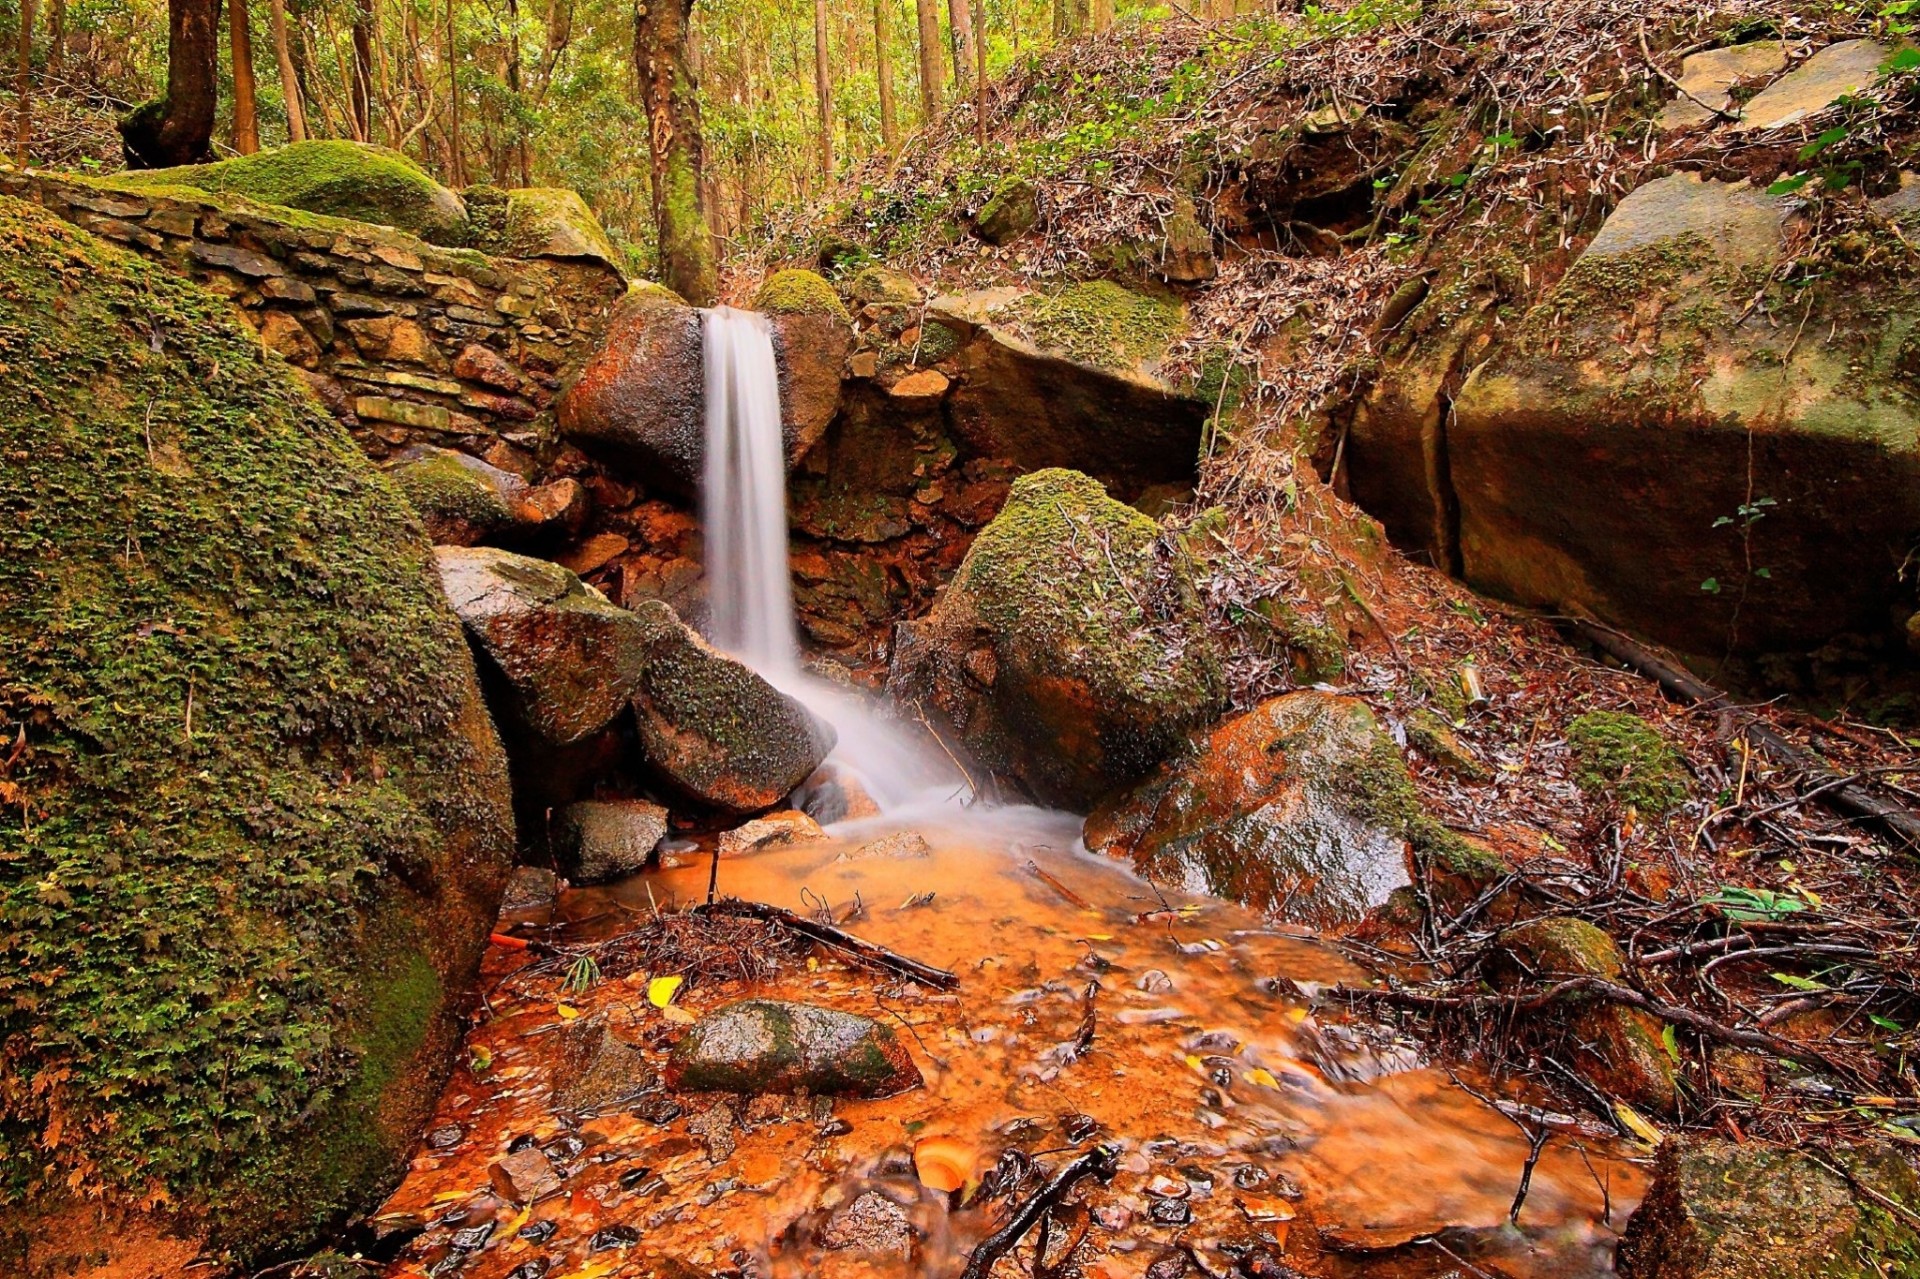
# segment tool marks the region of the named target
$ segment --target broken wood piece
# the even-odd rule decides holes
[[[1864,786],[1824,767],[1760,720],[1748,714],[1744,728],[1749,739],[1780,764],[1801,774],[1815,788],[1806,798],[1817,798],[1844,814],[1874,822],[1893,835],[1910,851],[1920,851],[1920,814],[1878,796]],[[1565,620],[1571,629],[1605,652],[1656,681],[1673,696],[1690,703],[1735,713],[1737,708],[1719,691],[1676,664],[1618,631],[1584,618],[1570,617]]]
[[[1053,889],[1062,897],[1078,909],[1091,909],[1090,904],[1056,877],[1039,866],[1036,862],[1029,860],[1026,869]]]
[[[986,1279],[998,1260],[1011,1250],[1042,1217],[1061,1203],[1080,1181],[1091,1175],[1103,1183],[1111,1179],[1118,1167],[1118,1149],[1112,1146],[1102,1145],[1070,1162],[1017,1207],[1007,1223],[979,1243],[969,1257],[959,1279]]]
[[[775,923],[809,939],[840,951],[856,961],[938,990],[949,990],[958,986],[959,978],[953,972],[922,963],[850,934],[836,927],[808,919],[784,908],[765,903],[728,898],[693,907],[693,913],[755,919]]]

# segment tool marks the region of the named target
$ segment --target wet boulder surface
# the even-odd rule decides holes
[[[10,743],[8,820],[0,831],[0,1255],[30,1273],[93,1264],[123,1275],[176,1274],[199,1252],[241,1263],[325,1238],[345,1216],[368,1209],[396,1182],[454,1060],[458,1019],[505,880],[514,837],[504,761],[420,527],[392,486],[220,298],[17,201],[0,198],[0,355],[19,394],[0,422],[0,515],[9,548],[0,569],[0,728]]]
[[[977,538],[929,617],[899,625],[889,686],[895,696],[929,706],[948,719],[974,757],[1044,802],[1081,809],[1141,776],[1225,706],[1220,660],[1193,598],[1192,564],[1149,518],[1109,497],[1098,481],[1077,472],[1053,468],[1016,480],[1004,508]]]
[[[668,1087],[684,1090],[757,1094],[794,1092],[803,1089],[815,1095],[887,1097],[921,1085],[920,1072],[890,1028],[867,1017],[794,1002],[753,999],[728,1005],[702,1017],[672,1049],[665,1075]]]
[[[791,466],[820,443],[841,406],[843,373],[854,344],[853,323],[834,287],[815,272],[789,269],[772,274],[753,298],[753,308],[769,317],[779,373],[783,442]]]
[[[664,287],[648,284],[633,289],[618,303],[597,350],[558,402],[558,420],[563,435],[571,442],[676,493],[691,497],[699,488],[703,451],[705,402],[701,312]]]

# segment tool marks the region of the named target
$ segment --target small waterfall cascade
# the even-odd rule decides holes
[[[833,726],[839,738],[831,762],[856,774],[874,800],[885,810],[949,802],[962,796],[954,770],[917,739],[881,717],[860,695],[807,674],[802,668],[790,586],[784,447],[777,371],[770,324],[764,315],[722,306],[703,312],[705,422],[702,518],[712,640]]]

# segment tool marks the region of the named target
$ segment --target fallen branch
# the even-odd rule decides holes
[[[1909,850],[1920,850],[1920,814],[1884,799],[1853,780],[1833,773],[1758,719],[1749,715],[1744,729],[1749,739],[1777,762],[1800,773],[1815,788],[1803,798],[1817,798],[1845,814],[1877,823],[1899,839]],[[1607,653],[1660,683],[1669,693],[1689,703],[1732,712],[1738,709],[1718,690],[1619,631],[1577,616],[1565,619],[1571,629]]]
[[[1118,1170],[1118,1152],[1115,1147],[1104,1145],[1068,1163],[1045,1184],[1020,1204],[1006,1224],[978,1244],[970,1255],[959,1279],[985,1279],[999,1259],[1012,1250],[1041,1217],[1060,1204],[1081,1180],[1091,1175],[1104,1183]]]
[[[959,977],[952,972],[930,966],[849,934],[838,928],[806,918],[784,908],[765,903],[728,898],[694,907],[692,913],[756,919],[774,923],[816,942],[842,952],[855,961],[938,990],[948,990],[959,986]]]

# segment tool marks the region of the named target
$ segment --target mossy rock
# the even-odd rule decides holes
[[[1079,362],[1111,369],[1138,369],[1156,367],[1185,327],[1185,316],[1178,302],[1145,294],[1104,279],[1072,284],[1053,293],[1026,298],[1017,309],[1018,322],[1030,338],[1043,349],[1063,352]]]
[[[476,242],[484,251],[519,258],[548,258],[596,262],[623,276],[620,256],[597,217],[579,194],[569,188],[518,188],[507,191],[504,222],[498,247]]]
[[[1567,739],[1575,761],[1574,779],[1588,794],[1605,797],[1654,819],[1664,815],[1685,803],[1688,797],[1688,774],[1680,754],[1655,729],[1639,716],[1623,712],[1595,711],[1577,717],[1568,727]]]
[[[16,200],[0,198],[0,351],[14,399],[0,422],[0,515],[8,545],[0,570],[0,737],[23,746],[0,771],[10,820],[0,824],[0,1172],[0,1258],[52,1267],[150,1258],[159,1236],[238,1264],[314,1242],[391,1190],[436,1099],[460,1038],[458,1017],[506,876],[513,836],[504,762],[420,527],[395,488],[222,298]]]
[[[769,277],[755,294],[751,308],[771,315],[825,314],[851,324],[844,304],[833,286],[818,273],[798,268],[778,271]]]
[[[854,301],[864,305],[901,306],[918,306],[924,300],[924,293],[917,281],[905,272],[879,265],[864,268],[854,275],[848,286],[848,296]]]
[[[703,1016],[672,1049],[666,1072],[668,1087],[693,1091],[717,1091],[759,1095],[801,1091],[823,1096],[888,1097],[922,1085],[921,1074],[889,1026],[859,1015],[787,1001],[749,1000],[727,1005]]]
[[[465,546],[485,542],[511,532],[523,521],[517,509],[528,487],[519,477],[455,450],[416,445],[388,463],[386,469],[426,524],[429,537],[437,544]]]
[[[993,245],[1005,245],[1031,230],[1039,222],[1040,210],[1038,193],[1031,183],[1019,178],[1011,178],[1003,181],[974,218],[974,232],[981,239]]]
[[[172,187],[243,196],[263,203],[293,208],[324,215],[396,227],[435,244],[466,245],[471,233],[465,203],[399,152],[340,139],[301,142],[247,156],[211,163],[115,175],[115,183],[132,188]]]
[[[1192,561],[1152,520],[1108,496],[1098,481],[1076,472],[1050,468],[1017,480],[1002,510],[980,534],[928,620],[900,627],[893,676],[904,695],[933,703],[959,727],[969,750],[1046,802],[1082,807],[1138,778],[1224,707],[1225,688],[1218,652],[1204,625],[1194,592]]]
[[[1472,752],[1447,720],[1434,710],[1423,707],[1415,710],[1403,721],[1407,743],[1431,762],[1465,780],[1484,781],[1491,779],[1493,771]]]

